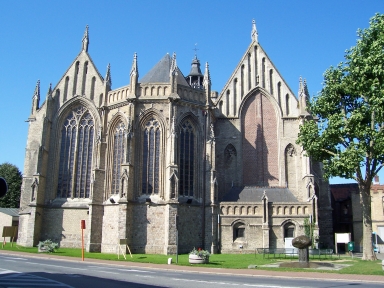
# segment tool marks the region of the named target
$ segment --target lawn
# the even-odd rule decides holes
[[[259,266],[285,261],[298,261],[297,258],[293,258],[289,256],[285,257],[267,258],[260,254],[215,254],[210,256],[209,264],[193,264],[197,266],[217,268],[247,269],[249,265],[257,265],[256,269],[267,270],[290,271],[313,271],[327,273],[352,274],[375,275],[384,275],[382,268],[382,263],[380,260],[374,261],[364,261],[355,257],[340,257],[334,256],[331,258],[321,258],[320,260],[311,256],[310,261],[319,262],[325,262],[351,265],[338,271],[330,270],[320,270],[293,268],[268,268]],[[106,260],[161,264],[167,264],[168,258],[172,258],[173,265],[190,266],[188,259],[188,254],[183,254],[178,256],[178,263],[176,264],[176,255],[141,254],[133,254],[132,259],[128,253],[126,256],[126,261],[120,253],[120,259],[118,259],[117,254],[95,253],[84,252],[84,257],[89,258]],[[81,249],[69,248],[60,248],[53,254],[60,256],[74,257],[81,258]],[[21,252],[38,253],[37,247],[25,247],[13,245],[13,248],[8,242],[1,250],[17,251]]]

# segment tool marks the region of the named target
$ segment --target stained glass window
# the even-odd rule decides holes
[[[159,122],[156,119],[152,118],[146,123],[144,130],[143,136],[143,140],[142,177],[142,194],[159,194],[159,175],[160,153],[160,140],[161,134]]]
[[[185,196],[193,196],[194,180],[194,155],[195,143],[194,145],[195,137],[193,127],[189,121],[187,121],[182,124],[180,134],[180,146],[179,167],[180,171],[179,188],[179,194]]]
[[[121,165],[124,161],[124,139],[125,127],[124,123],[120,122],[116,127],[114,136],[113,151],[113,160],[112,183],[112,194],[119,194],[120,190],[121,186],[120,188]]]
[[[61,133],[60,159],[59,164],[58,184],[57,197],[62,198],[89,198],[90,192],[91,172],[93,148],[94,136],[94,121],[89,111],[82,106],[78,106],[70,112],[62,126]]]

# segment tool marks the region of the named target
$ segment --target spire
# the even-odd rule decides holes
[[[47,100],[52,100],[52,85],[50,82],[47,94]]]
[[[208,62],[206,62],[204,76],[203,84],[204,86],[209,85],[211,85],[211,81],[209,69],[209,65]]]
[[[309,100],[309,96],[310,97],[307,85],[306,79],[304,79],[304,85],[303,83],[304,88],[304,92],[308,100]]]
[[[39,109],[40,93],[40,80],[38,80],[36,85],[32,99],[32,107],[31,114],[32,114],[36,113],[34,112]]]
[[[47,92],[48,97],[50,95],[52,95],[52,83],[50,83],[49,85],[48,94]]]
[[[111,74],[110,69],[110,64],[109,65],[108,63],[107,70],[104,82],[105,82],[106,85],[110,87],[112,86]]]
[[[130,76],[130,92],[128,97],[131,98],[136,98],[136,89],[138,81],[139,76],[137,58],[137,54],[135,51],[134,55],[131,69]]]
[[[176,53],[174,52],[172,56],[170,70],[170,77],[171,77],[174,71],[177,67],[176,57]]]
[[[299,89],[298,94],[300,98],[301,96],[304,92],[303,87],[303,83],[302,78],[300,75],[299,82]]]
[[[82,50],[86,52],[88,52],[89,38],[89,27],[87,24],[82,41]]]
[[[203,82],[203,86],[205,90],[206,98],[206,105],[208,105],[212,102],[210,101],[211,97],[211,81],[209,69],[209,65],[208,62],[206,62],[204,75]]]
[[[137,57],[137,53],[135,51],[134,55],[134,59],[133,59],[130,75],[132,79],[132,76],[137,76],[137,79],[139,74],[138,73]]]
[[[171,90],[171,94],[173,95],[177,95],[177,90],[178,76],[178,72],[176,58],[176,53],[174,52],[172,56],[170,67],[170,76]]]
[[[307,115],[309,114],[307,110],[307,104],[309,100],[309,94],[306,81],[305,78],[303,83],[303,81],[301,76],[300,75],[299,84],[299,92],[298,92],[300,107],[300,111],[301,115]]]
[[[251,37],[252,41],[256,42],[257,44],[258,40],[258,33],[256,27],[256,23],[254,19],[252,21],[252,28]]]

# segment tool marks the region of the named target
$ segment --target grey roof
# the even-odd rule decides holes
[[[145,76],[139,80],[139,83],[170,83],[170,74],[171,64],[172,60],[170,55],[167,53]],[[183,74],[180,69],[176,67],[178,73],[177,82],[177,83],[185,86],[189,86],[189,85],[185,79]]]
[[[19,216],[19,208],[0,208],[0,213],[2,213],[6,214],[10,216],[17,217]]]
[[[296,198],[288,188],[272,187],[263,187],[248,186],[244,187],[232,187],[228,193],[224,197],[222,201],[233,202],[261,202],[264,192],[264,190],[268,198],[268,202],[299,202]]]

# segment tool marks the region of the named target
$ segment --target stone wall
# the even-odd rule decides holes
[[[39,241],[43,241],[49,239],[55,242],[59,243],[60,247],[76,248],[80,248],[82,240],[81,239],[81,220],[86,220],[86,228],[90,226],[89,225],[88,220],[87,209],[62,209],[64,208],[50,209],[46,208],[42,217],[42,232]],[[84,233],[84,243],[88,242],[88,234],[85,228]]]

